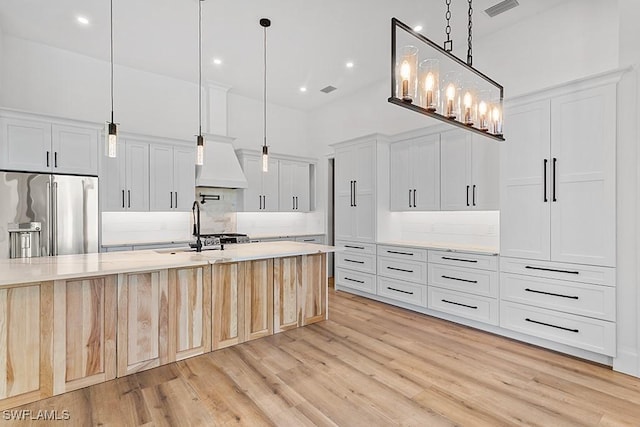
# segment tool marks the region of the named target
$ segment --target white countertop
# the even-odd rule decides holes
[[[494,247],[488,247],[466,244],[443,243],[431,242],[401,241],[397,240],[391,241],[378,241],[377,245],[388,245],[427,249],[453,252],[476,253],[474,254],[492,255],[496,256],[499,255],[499,250]]]
[[[197,266],[209,264],[242,261],[257,259],[273,258],[331,252],[335,251],[335,247],[299,242],[280,241],[276,242],[268,242],[226,245],[224,251],[216,250],[197,252],[185,252],[175,248],[167,249],[86,254],[20,259],[10,259],[0,260],[0,287],[11,285],[65,279],[172,268]]]

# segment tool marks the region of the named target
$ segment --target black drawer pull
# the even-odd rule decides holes
[[[396,251],[387,250],[387,253],[393,254],[406,255],[410,256],[414,256],[414,254],[412,253]]]
[[[446,257],[442,256],[441,259],[448,260],[459,261],[464,262],[475,263],[479,262],[476,260],[472,260],[456,258]]]
[[[362,264],[366,263],[364,261],[360,261],[348,259],[344,259],[345,262],[357,263],[358,264]]]
[[[365,282],[360,280],[352,279],[347,277],[343,278],[348,281],[364,284]]]
[[[366,248],[359,246],[345,245],[346,248],[356,249],[363,250]]]
[[[302,241],[307,242],[312,242],[316,240],[314,239],[305,239]]]
[[[386,268],[390,270],[400,271],[403,272],[411,273],[415,272],[413,270],[409,270],[403,269],[392,267],[387,266]]]
[[[476,284],[479,282],[475,280],[462,279],[443,275],[441,277],[446,279],[458,281],[472,283]]]
[[[528,292],[535,293],[559,297],[578,300],[580,298],[577,296],[573,296],[560,294],[542,291],[527,288],[524,290]]]
[[[446,303],[460,306],[473,309],[478,309],[478,307],[455,302],[450,301],[443,299],[441,301]]]
[[[579,333],[579,329],[573,329],[555,325],[538,321],[532,320],[528,318],[524,319],[528,322],[529,322],[542,325],[559,329],[571,332],[578,333]]]
[[[531,266],[527,266],[524,268],[528,269],[544,271],[571,274],[579,274],[579,271],[564,270],[547,268],[537,267]]]
[[[406,294],[412,295],[415,293],[411,292],[402,290],[390,287],[387,287],[388,290],[390,290]]]

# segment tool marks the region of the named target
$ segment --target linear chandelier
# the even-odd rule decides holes
[[[446,29],[447,39],[443,48],[395,18],[392,18],[391,87],[391,96],[388,101],[394,104],[499,141],[505,141],[503,133],[503,104],[504,90],[502,86],[479,71],[472,67],[472,0],[469,0],[468,50],[466,63],[452,54],[453,42],[450,38],[451,29],[449,22],[451,17],[450,6],[451,0],[446,0],[447,8],[447,25]]]

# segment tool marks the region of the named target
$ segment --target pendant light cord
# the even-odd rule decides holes
[[[114,51],[113,47],[114,43],[113,32],[113,0],[110,0],[110,59],[111,65],[110,63],[111,68],[110,85],[111,92],[110,97],[111,95],[111,123],[114,123],[114,63],[113,59],[114,55]]]
[[[199,0],[199,15],[198,34],[199,32],[198,41],[198,101],[198,109],[199,131],[199,135],[202,135],[202,83],[202,18],[202,2],[205,0]]]
[[[264,125],[264,146],[268,145],[267,144],[267,26],[263,27],[264,31],[264,72],[263,91]]]

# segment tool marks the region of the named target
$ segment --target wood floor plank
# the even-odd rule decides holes
[[[553,426],[640,426],[640,379],[617,373],[606,367],[477,330],[349,294],[331,290],[329,294],[329,320],[227,348],[16,408],[36,413],[40,410],[69,411],[71,418],[64,426],[217,426],[236,425],[259,426],[413,426],[450,425],[473,426],[530,425]],[[59,422],[27,421],[6,421],[3,425],[29,426],[64,425]]]

